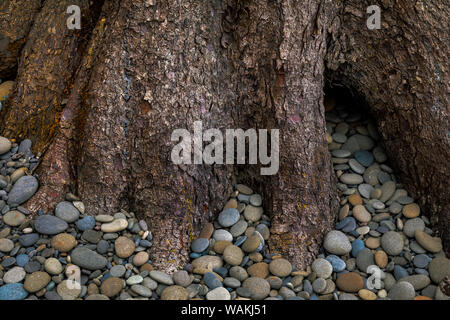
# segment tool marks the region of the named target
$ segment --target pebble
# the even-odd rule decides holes
[[[269,265],[269,269],[272,274],[279,277],[286,277],[290,275],[292,271],[292,264],[287,260],[283,258],[277,258],[279,259],[272,260]]]
[[[362,277],[358,274],[354,272],[351,272],[340,275],[337,279],[336,282],[337,287],[341,290],[350,293],[355,292],[355,293],[362,289],[363,289],[364,283]]]
[[[154,271],[150,271],[149,275],[151,278],[159,283],[170,286],[174,284],[174,282],[171,276],[165,273],[165,272],[153,270]]]
[[[3,217],[3,222],[7,225],[14,227],[16,226],[20,226],[25,220],[25,215],[20,212],[16,210],[14,210],[7,212]]]
[[[410,219],[405,222],[403,229],[404,234],[408,236],[409,237],[413,237],[415,236],[415,232],[416,230],[423,231],[425,228],[425,224],[423,220],[419,218],[412,218],[414,219]]]
[[[430,263],[428,268],[430,275],[430,276],[434,283],[439,284],[446,276],[450,276],[450,259],[447,258],[443,256],[438,256],[440,257],[435,257]]]
[[[330,253],[337,255],[344,255],[350,252],[352,248],[350,242],[347,237],[343,232],[337,230],[333,230],[329,232],[326,234],[323,245],[326,250]]]
[[[247,229],[248,225],[247,221],[243,220],[240,220],[230,228],[230,231],[229,231],[232,236],[233,237],[237,237],[243,234],[244,234],[245,230]]]
[[[110,277],[101,283],[100,289],[102,294],[108,297],[113,297],[119,294],[122,290],[124,286],[124,284],[123,280],[117,277]]]
[[[237,209],[233,208],[227,208],[219,214],[218,221],[221,226],[225,227],[229,227],[237,223],[240,217],[239,212]]]
[[[33,293],[37,292],[43,288],[50,282],[51,278],[48,274],[48,273],[40,271],[36,271],[26,276],[24,284],[24,289],[31,293]]]
[[[109,223],[103,223],[101,226],[101,231],[106,233],[110,233],[119,232],[125,230],[128,226],[128,221],[125,219],[117,219]]]
[[[376,263],[380,268],[384,268],[387,266],[388,262],[388,257],[387,255],[384,251],[380,250],[379,250],[375,253],[374,258]]]
[[[57,291],[58,295],[63,299],[61,300],[74,300],[79,297],[82,291],[81,287],[77,282],[68,280],[63,281],[57,285]]]
[[[265,280],[261,278],[255,277],[250,277],[245,280],[242,285],[243,288],[248,289],[251,293],[251,298],[255,300],[261,300],[265,298],[269,295],[270,291],[270,287],[269,283]]]
[[[40,215],[42,216],[38,216],[35,220],[35,224],[34,224],[36,231],[42,234],[48,235],[52,235],[60,233],[64,231],[68,228],[68,223],[63,220],[57,217],[49,215]]]
[[[0,286],[0,300],[22,300],[26,298],[28,294],[28,292],[24,289],[24,285],[20,283],[9,283],[11,284],[6,284],[2,286]]]
[[[61,233],[54,236],[51,241],[51,244],[53,248],[61,252],[68,252],[74,248],[77,244],[77,242],[75,238],[70,234],[66,233]]]
[[[59,202],[55,209],[55,216],[63,220],[68,223],[72,223],[78,220],[80,213],[76,207],[70,202],[66,201]]]
[[[38,188],[38,180],[33,176],[23,176],[16,181],[8,195],[8,205],[19,205],[25,202],[33,196],[36,192]]]
[[[200,253],[206,250],[209,246],[209,240],[205,238],[198,238],[192,242],[191,245],[191,250],[195,252]]]
[[[443,247],[441,239],[437,237],[433,237],[422,231],[416,229],[415,234],[415,238],[416,240],[420,245],[422,247],[428,251],[433,253],[437,253],[441,251]]]
[[[388,293],[388,297],[392,300],[410,300],[414,299],[415,295],[415,291],[413,285],[408,282],[398,282],[390,289]]]
[[[63,272],[63,267],[59,260],[55,258],[50,258],[46,259],[44,266],[46,272],[52,275],[57,275]]]
[[[87,216],[77,221],[77,227],[80,231],[84,231],[92,229],[95,227],[95,218],[91,216]]]
[[[263,211],[262,207],[256,207],[251,205],[247,205],[244,211],[244,216],[247,221],[256,222],[260,220],[263,213]]]
[[[173,273],[173,280],[175,284],[180,286],[185,287],[189,286],[192,282],[193,279],[191,277],[186,270],[179,270]]]
[[[403,216],[404,216],[409,219],[418,217],[420,214],[420,208],[416,203],[412,203],[404,206],[402,210]]]
[[[115,251],[116,255],[121,258],[126,258],[130,257],[133,253],[135,249],[135,245],[133,241],[127,238],[128,237],[121,236],[116,239],[114,243]]]
[[[26,271],[21,267],[13,267],[13,268],[6,272],[3,276],[3,282],[7,284],[12,283],[18,283],[22,281],[25,277],[26,275]]]
[[[71,255],[72,263],[82,268],[88,269],[93,271],[99,269],[103,269],[107,264],[107,259],[95,252],[87,248],[83,247],[77,247],[72,251]]]
[[[231,242],[233,241],[233,237],[229,231],[223,229],[219,229],[215,231],[214,230],[213,236],[214,240],[218,241],[223,240],[229,241]]]
[[[381,245],[384,251],[389,255],[394,256],[398,255],[402,252],[404,244],[403,239],[399,233],[394,231],[389,231],[385,233],[384,233],[382,237],[381,238]]]
[[[11,148],[11,144],[12,145],[10,140],[4,137],[0,136],[0,155],[7,153]],[[0,92],[0,101],[2,101],[3,93],[1,89]],[[3,87],[5,83],[1,83],[3,84],[0,84],[0,89],[3,88]]]
[[[360,175],[358,174],[346,173],[340,176],[340,181],[346,184],[350,184],[352,185],[357,184],[361,184],[363,181],[363,177]]]
[[[9,239],[2,238],[1,240],[0,238],[0,251],[3,252],[7,253],[11,251],[14,247],[14,243]]]
[[[319,258],[315,260],[311,266],[312,271],[314,271],[318,277],[326,279],[330,277],[333,271],[333,268],[330,262],[322,258]]]
[[[185,288],[181,286],[175,285],[170,285],[163,290],[161,294],[161,300],[187,300],[189,295],[188,291]]]
[[[136,266],[141,266],[148,262],[149,258],[149,254],[147,252],[143,251],[142,251],[138,253],[133,257],[133,264]]]
[[[353,209],[353,215],[358,221],[363,223],[367,223],[371,221],[371,215],[366,209],[363,205],[355,205]]]

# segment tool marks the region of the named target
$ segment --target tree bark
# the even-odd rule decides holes
[[[449,119],[448,82],[448,54],[449,50],[448,23],[450,16],[449,6],[442,1],[377,1],[382,10],[381,17],[382,24],[380,30],[370,30],[365,26],[368,15],[365,10],[374,1],[359,1],[353,0],[340,3],[339,9],[342,14],[335,20],[330,40],[330,49],[327,56],[330,80],[353,89],[363,95],[367,101],[371,112],[375,118],[384,143],[384,147],[400,179],[410,194],[418,199],[422,210],[438,228],[448,254],[450,243],[449,224],[450,218],[449,193],[448,182],[450,178],[448,163],[450,156],[450,143],[447,135]]]
[[[124,208],[146,219],[154,235],[152,257],[156,267],[170,271],[182,267],[188,260],[189,245],[205,223],[212,220],[221,210],[235,183],[242,182],[250,185],[264,197],[265,213],[271,217],[272,235],[269,244],[271,251],[281,253],[301,270],[311,263],[318,251],[325,233],[333,227],[338,203],[334,176],[327,148],[323,101],[324,73],[329,80],[353,88],[365,96],[375,116],[391,157],[410,191],[421,197],[424,210],[439,211],[438,193],[426,195],[426,188],[445,193],[446,169],[444,160],[448,154],[448,140],[441,135],[448,114],[443,75],[435,76],[436,64],[444,74],[444,53],[434,49],[447,46],[433,35],[413,42],[407,29],[414,17],[427,18],[431,26],[448,16],[446,10],[430,18],[426,10],[421,13],[403,1],[383,1],[387,23],[407,14],[412,14],[398,23],[399,27],[373,32],[365,27],[365,5],[350,1],[344,3],[315,0],[300,4],[295,0],[273,1],[261,0],[229,1],[105,1],[100,13],[100,5],[79,0],[86,21],[81,32],[68,31],[65,25],[67,2],[46,1],[34,22],[20,58],[16,88],[0,118],[3,136],[19,138],[33,138],[36,150],[45,152],[38,170],[41,186],[37,195],[26,204],[34,212],[41,207],[50,211],[68,190],[77,193],[83,200],[89,214],[112,214]],[[193,122],[202,120],[203,129],[280,129],[280,169],[275,176],[260,176],[260,165],[175,165],[170,158],[172,148],[171,133],[176,129],[193,130]],[[430,77],[421,77],[421,86],[404,87],[403,80],[416,84],[418,74],[410,68],[416,64],[424,68]],[[411,47],[390,51],[399,35]],[[431,141],[438,156],[427,153]],[[421,127],[420,136],[414,132],[414,127]],[[427,174],[435,175],[434,186]],[[442,216],[439,221],[448,223],[448,217]]]

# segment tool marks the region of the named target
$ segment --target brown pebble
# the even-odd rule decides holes
[[[203,238],[210,239],[214,231],[214,227],[212,223],[207,223],[203,228],[200,233],[199,236],[199,238]]]

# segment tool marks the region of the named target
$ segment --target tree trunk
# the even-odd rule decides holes
[[[364,27],[367,17],[366,8],[374,2],[352,0],[340,5],[340,10],[343,14],[335,22],[334,31],[330,39],[330,48],[327,58],[327,63],[330,70],[329,77],[331,81],[352,88],[364,96],[368,103],[369,109],[375,118],[384,143],[384,147],[401,181],[409,192],[417,199],[423,211],[438,228],[448,254],[450,240],[450,208],[449,204],[450,194],[448,183],[450,176],[448,161],[450,157],[450,145],[448,135],[449,112],[448,89],[448,61],[449,43],[447,27],[450,15],[449,6],[441,1],[381,1],[381,30],[370,30]]]
[[[272,219],[270,248],[291,260],[296,267],[302,269],[311,263],[321,244],[324,233],[333,227],[338,203],[334,175],[327,150],[323,101],[325,61],[329,69],[328,78],[355,89],[365,96],[374,112],[392,159],[400,171],[413,173],[405,183],[420,196],[431,186],[424,174],[440,172],[439,165],[429,165],[428,145],[418,136],[398,136],[399,129],[412,132],[413,127],[403,126],[399,120],[405,119],[417,127],[423,119],[431,123],[420,132],[435,143],[437,151],[443,151],[434,158],[441,162],[448,151],[448,141],[437,134],[446,121],[433,118],[435,110],[420,104],[441,96],[441,112],[445,112],[443,88],[425,76],[423,91],[405,91],[397,97],[390,93],[401,88],[388,81],[391,70],[396,70],[408,81],[415,81],[417,75],[408,68],[415,61],[411,52],[396,50],[397,62],[389,67],[385,63],[392,60],[384,41],[366,29],[364,14],[355,20],[349,13],[347,4],[316,0],[300,4],[295,0],[211,1],[104,1],[103,7],[79,0],[83,18],[81,31],[69,31],[65,25],[65,9],[74,1],[46,1],[35,19],[20,58],[16,88],[0,116],[2,134],[8,137],[33,139],[36,150],[45,152],[38,170],[41,186],[36,196],[26,204],[34,213],[38,208],[52,209],[67,190],[77,193],[84,201],[90,214],[112,214],[122,209],[129,210],[146,219],[154,235],[152,254],[155,266],[171,272],[187,262],[190,243],[204,224],[219,214],[236,181],[247,183],[264,196],[265,211]],[[260,165],[175,165],[170,158],[172,148],[171,133],[176,129],[193,130],[194,121],[202,121],[203,129],[280,129],[280,168],[275,176],[261,176]],[[443,53],[422,50],[417,59],[428,69],[427,60],[443,66]],[[422,196],[424,209],[442,204],[434,193],[427,197]],[[406,5],[391,8],[392,18],[415,10]],[[401,103],[416,106],[417,115],[394,109]],[[388,78],[368,78],[379,71]],[[444,187],[443,174],[433,182]],[[386,56],[376,57],[371,50],[385,52]],[[425,48],[428,40],[426,34],[419,48]],[[364,47],[369,40],[377,45],[368,49]],[[447,48],[438,39],[432,38],[435,44]],[[398,158],[394,150],[405,150]],[[392,43],[397,38],[389,34]],[[415,181],[424,182],[413,187]],[[362,3],[351,7],[362,8]]]

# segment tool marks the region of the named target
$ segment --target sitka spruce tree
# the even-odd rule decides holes
[[[313,261],[325,234],[334,226],[338,205],[336,181],[327,148],[324,100],[324,85],[347,87],[363,97],[374,117],[391,161],[406,189],[418,199],[422,209],[440,231],[449,230],[449,208],[448,72],[447,67],[449,7],[443,1],[377,0],[366,1],[296,0],[126,0],[122,1],[56,0],[7,0],[0,3],[0,79],[15,79],[15,84],[0,113],[0,135],[19,141],[26,138],[32,139],[34,151],[43,153],[36,170],[40,183],[39,191],[25,206],[33,212],[52,210],[67,191],[82,197],[89,215],[112,214],[122,209],[132,211],[147,221],[154,235],[152,250],[155,266],[170,272],[188,262],[189,245],[204,224],[213,220],[222,208],[235,183],[246,183],[263,195],[266,214],[271,218],[270,248],[290,260],[300,270]],[[201,121],[204,129],[254,129],[279,130],[279,171],[273,175],[260,175],[261,164],[176,164],[171,160],[173,130],[193,128],[196,121]],[[76,12],[67,9],[74,5],[80,8],[80,29],[76,28]],[[374,10],[367,10],[371,5],[379,8],[379,18]],[[449,232],[443,235],[448,250]]]

